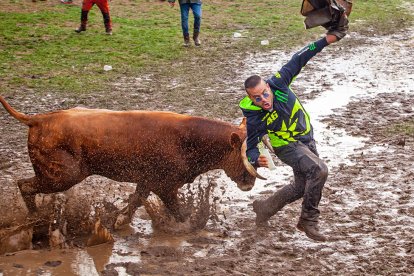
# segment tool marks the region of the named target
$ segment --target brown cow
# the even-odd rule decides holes
[[[181,221],[184,219],[179,211],[177,192],[185,183],[190,183],[199,175],[213,169],[222,169],[244,192],[254,187],[255,177],[262,178],[246,159],[244,140],[246,136],[245,125],[235,126],[225,122],[204,118],[177,114],[169,112],[135,111],[116,111],[97,109],[70,109],[35,115],[26,115],[16,111],[0,96],[0,102],[12,116],[29,127],[28,150],[35,174],[32,178],[18,180],[18,185],[27,207],[31,213],[36,210],[34,198],[37,193],[52,193],[65,191],[91,175],[101,175],[116,181],[137,183],[136,191],[129,199],[129,204],[124,210],[128,222],[136,210],[151,191],[158,195],[177,220]]]

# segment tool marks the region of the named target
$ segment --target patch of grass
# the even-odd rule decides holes
[[[397,136],[395,135],[402,136],[407,136],[414,137],[414,119],[409,119],[411,120],[394,125],[386,130],[387,131],[384,131],[385,134],[389,134],[389,136]]]
[[[413,16],[410,10],[413,2],[400,0],[394,1],[380,0],[376,1],[368,0],[358,0],[354,1],[352,17],[351,18],[359,23],[357,28],[361,31],[367,31],[378,35],[391,33],[403,28],[405,28],[411,25],[413,21]]]
[[[207,63],[209,58],[220,59],[235,51],[241,52],[267,50],[271,48],[287,48],[304,42],[321,35],[321,27],[305,31],[303,27],[303,18],[299,12],[302,0],[264,0],[260,1],[242,0],[221,1],[217,0],[206,1],[203,6],[202,38],[208,41],[199,51],[185,50],[181,47],[182,37],[180,23],[179,7],[170,8],[166,2],[157,2],[145,0],[119,0],[110,2],[111,14],[114,26],[114,36],[105,36],[102,17],[99,10],[96,6],[90,11],[88,31],[77,35],[74,30],[80,23],[80,0],[74,0],[78,5],[62,5],[57,1],[42,1],[34,3],[23,0],[5,0],[0,2],[0,51],[0,87],[3,93],[11,92],[22,87],[30,87],[33,91],[41,93],[47,91],[71,93],[83,93],[87,91],[105,91],[114,80],[123,77],[133,76],[163,68],[170,62],[183,62],[191,58],[192,54],[202,56]],[[402,6],[403,1],[367,0],[355,0],[353,12],[351,16],[351,30],[368,30],[374,33],[384,33],[407,26],[413,19]],[[230,40],[234,31],[243,31],[247,36],[239,42],[223,43],[224,39]],[[271,43],[266,47],[261,47],[259,41],[268,38]],[[111,65],[114,69],[108,72],[102,71],[105,64]]]

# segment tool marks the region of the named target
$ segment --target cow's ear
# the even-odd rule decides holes
[[[244,128],[242,129],[246,128],[246,121],[247,123],[246,117],[243,117],[241,124],[240,123],[239,128]]]
[[[233,132],[232,134],[231,132],[230,143],[232,147],[237,149],[241,148],[242,143],[242,139],[241,138],[238,134]]]

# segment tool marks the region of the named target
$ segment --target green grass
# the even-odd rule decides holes
[[[41,93],[47,91],[71,93],[80,93],[93,90],[104,91],[113,80],[125,76],[135,76],[141,73],[165,67],[171,61],[183,61],[189,58],[181,46],[181,35],[179,11],[178,5],[172,9],[165,3],[143,0],[119,0],[110,2],[111,14],[114,26],[114,36],[105,36],[101,15],[96,5],[90,13],[88,31],[78,35],[73,30],[79,25],[80,5],[62,5],[56,2],[43,1],[32,3],[27,0],[3,0],[0,4],[0,68],[0,87],[3,93],[8,93],[21,88],[30,88],[35,92]],[[203,9],[202,36],[208,39],[208,44],[199,51],[200,55],[215,57],[226,54],[226,51],[258,51],[263,49],[258,42],[263,39],[270,39],[272,47],[289,47],[303,42],[322,33],[320,28],[304,31],[303,26],[303,18],[299,13],[301,0],[233,0],[225,1],[213,0],[204,2]],[[378,33],[386,33],[406,26],[414,19],[401,6],[401,0],[392,1],[355,0],[351,22],[352,30],[373,30]],[[238,44],[227,45],[222,43],[223,38],[230,37],[234,31],[248,32],[248,36]],[[112,71],[104,72],[103,67],[106,63],[114,67]]]
[[[405,136],[414,137],[414,119],[413,119],[397,124],[387,129],[386,129],[385,133],[388,134],[390,135],[388,136],[394,136],[396,135],[401,137]]]

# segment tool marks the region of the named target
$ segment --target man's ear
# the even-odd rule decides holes
[[[242,140],[240,136],[237,133],[233,132],[232,134],[231,132],[230,142],[231,146],[235,149],[240,149],[242,144]]]

